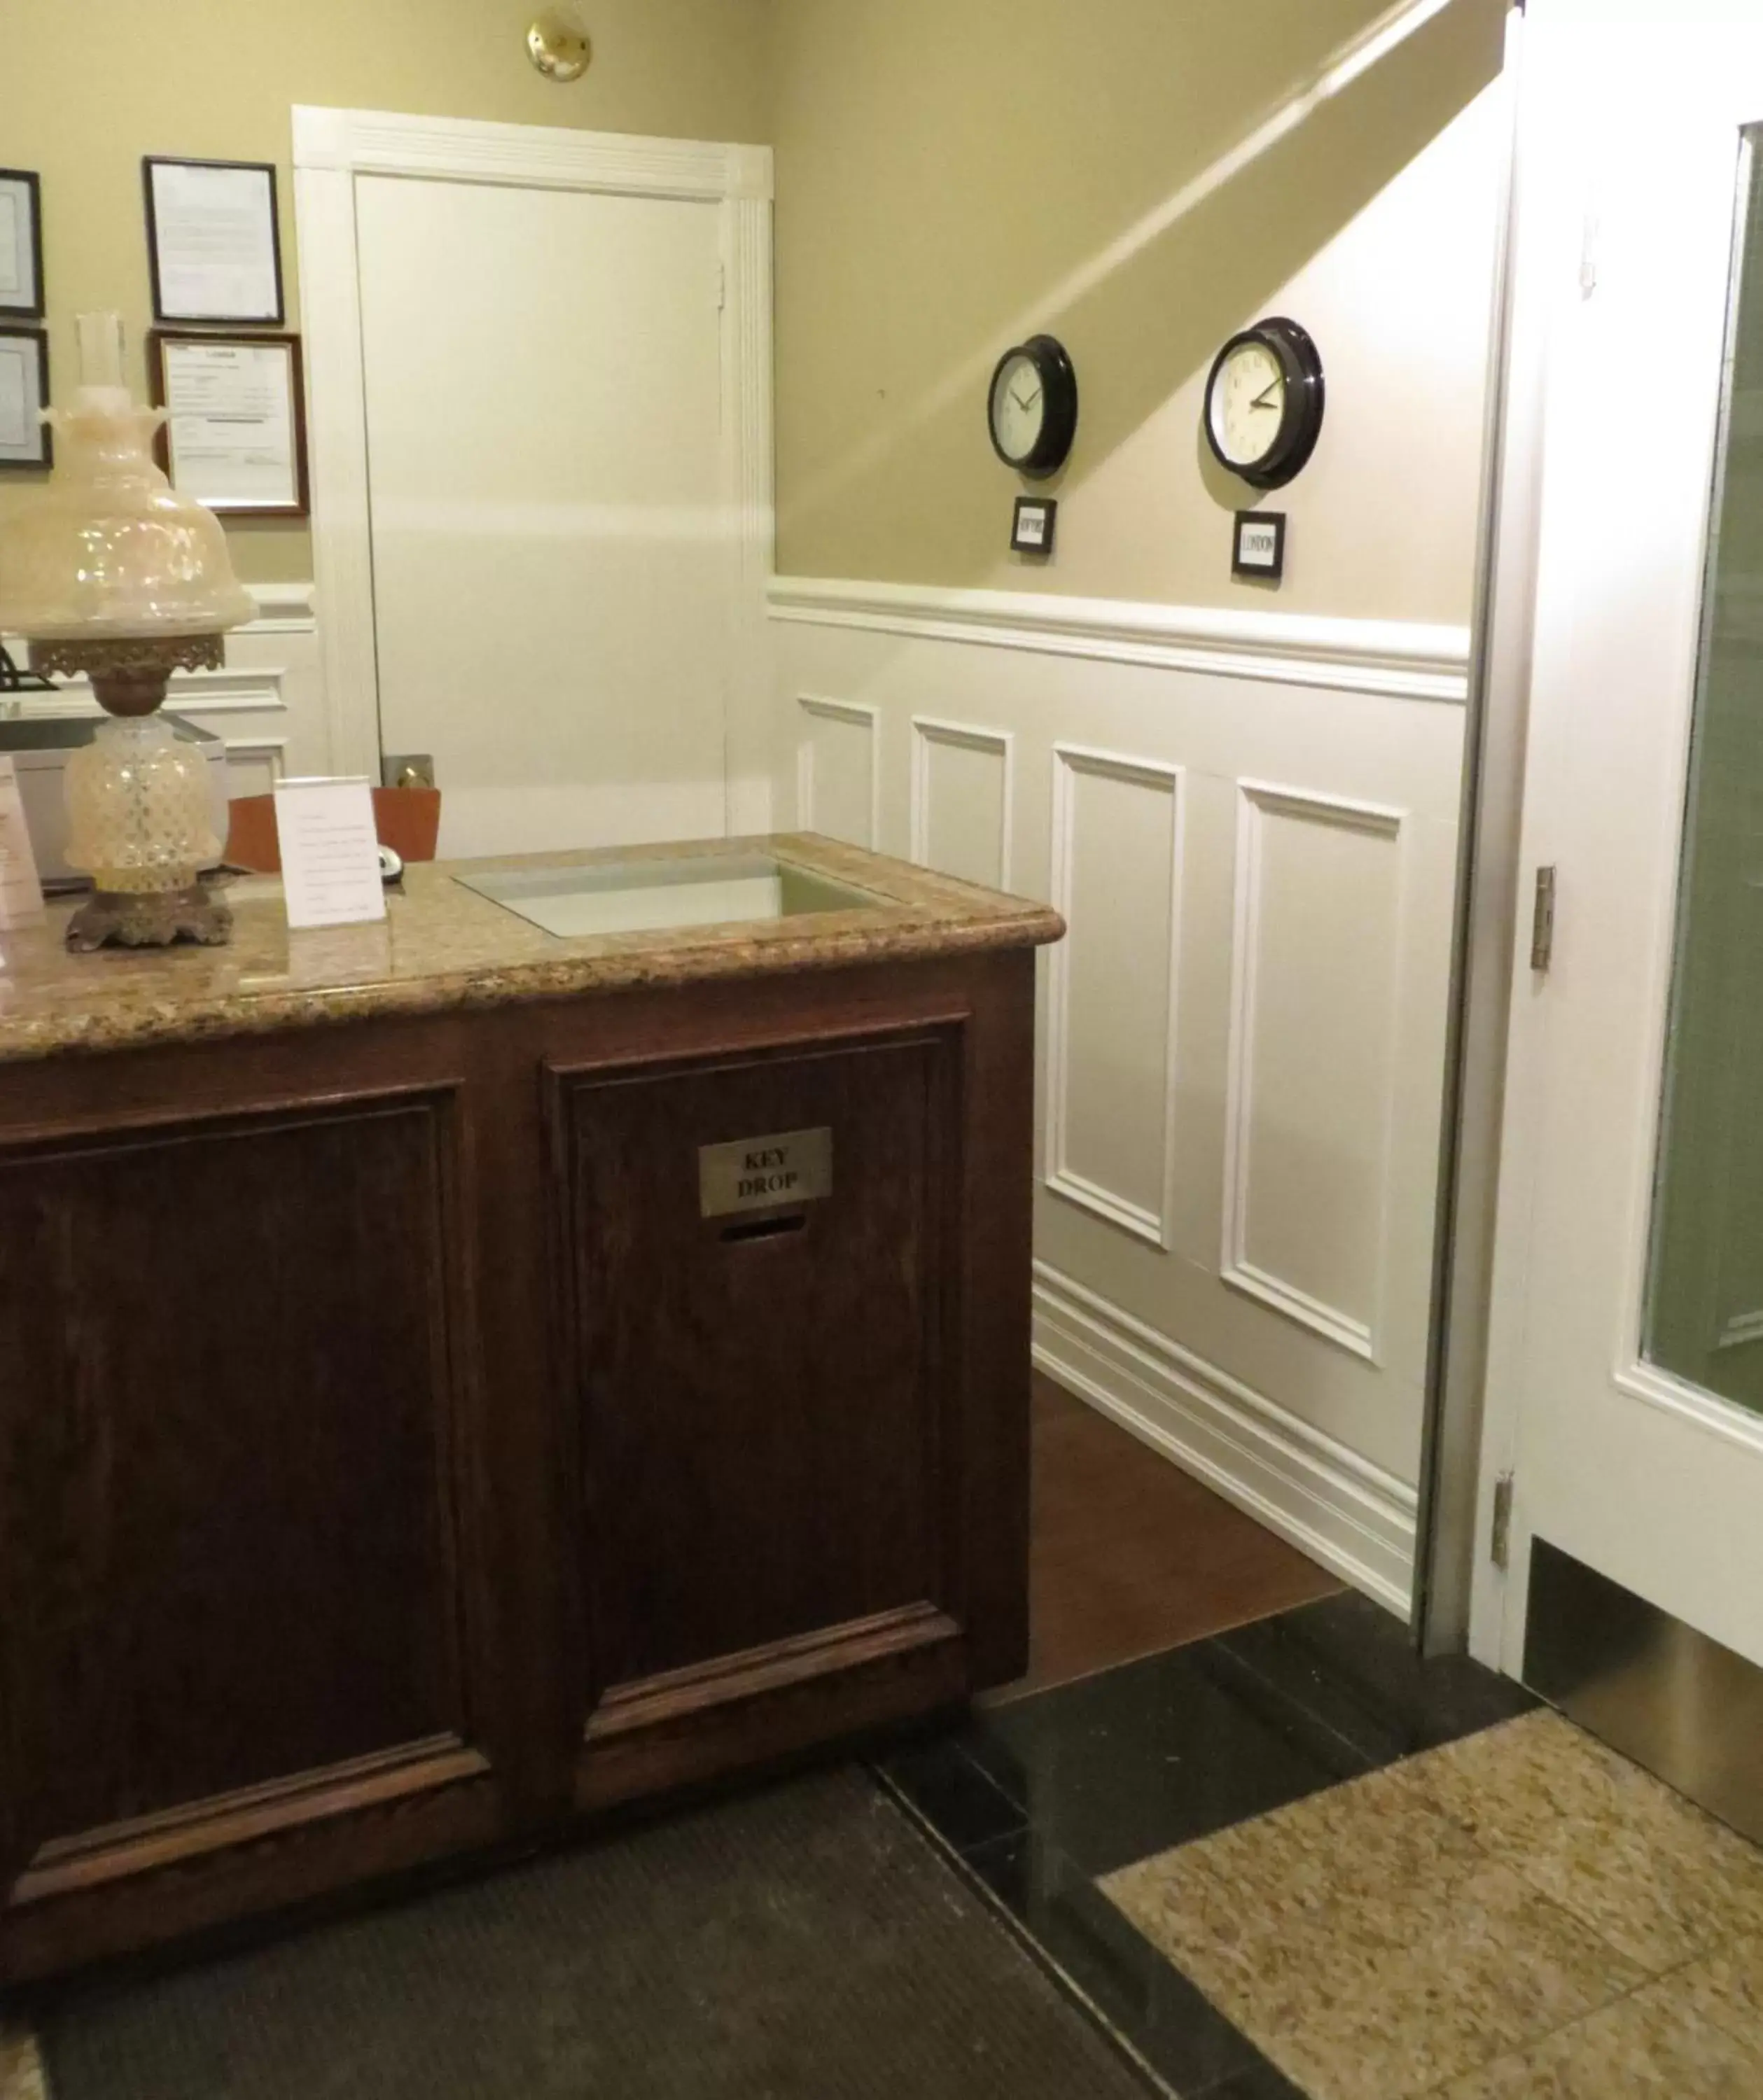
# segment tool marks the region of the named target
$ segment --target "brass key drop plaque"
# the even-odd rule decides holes
[[[736,1140],[700,1148],[700,1215],[707,1218],[825,1198],[832,1189],[832,1132],[828,1126]]]

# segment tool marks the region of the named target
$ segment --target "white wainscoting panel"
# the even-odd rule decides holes
[[[799,697],[796,748],[798,825],[868,849],[878,844],[880,775],[877,761],[877,715],[874,707],[828,699]]]
[[[1399,937],[1401,811],[1336,796],[1247,780],[1239,783],[1222,1274],[1226,1282],[1374,1362],[1385,1226]]]
[[[1052,836],[1053,901],[1071,929],[1050,959],[1046,1055],[1046,1181],[1049,1189],[1159,1247],[1168,1244],[1182,858],[1183,772],[1177,765],[1063,743],[1054,745]]]
[[[1411,1583],[1424,1388],[1468,638],[1463,629],[1292,617],[1257,603],[1228,611],[1075,602],[1032,594],[782,579],[772,587],[780,808],[808,823],[992,881],[1001,859],[998,794],[1010,800],[1009,884],[1065,911],[1069,938],[1042,957],[1035,1352],[1045,1370],[1386,1605],[1404,1609]]]
[[[228,739],[227,755],[229,797],[250,796],[271,792],[286,773],[286,739],[266,738],[252,740],[241,738]]]
[[[1011,879],[1014,786],[1012,733],[920,715],[913,717],[909,846],[913,862],[977,884],[1008,889]]]

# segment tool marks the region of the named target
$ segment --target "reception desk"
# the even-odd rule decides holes
[[[1063,930],[1053,912],[810,836],[411,870],[384,925],[290,934],[273,883],[240,885],[230,948],[68,956],[60,921],[0,937],[0,1982],[27,1979],[464,1854],[546,1841],[602,1811],[946,1707],[1024,1665],[1034,949]]]

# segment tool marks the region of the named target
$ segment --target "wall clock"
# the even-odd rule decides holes
[[[1213,452],[1225,467],[1258,489],[1282,487],[1303,470],[1315,448],[1324,416],[1324,382],[1321,360],[1312,338],[1298,324],[1284,317],[1270,317],[1236,334],[1226,343],[1213,364],[1205,393],[1204,429]]]
[[[1051,336],[1038,335],[1005,353],[994,369],[988,396],[988,426],[993,448],[1004,463],[1025,475],[1042,479],[1056,472],[1069,456],[1076,429],[1078,402],[1075,368],[1063,346]]]

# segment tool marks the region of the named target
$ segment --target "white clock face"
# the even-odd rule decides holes
[[[1280,433],[1286,408],[1287,382],[1283,366],[1265,344],[1252,341],[1240,345],[1232,351],[1217,376],[1208,408],[1213,436],[1221,452],[1233,465],[1253,465],[1267,455]]]
[[[1040,438],[1047,412],[1043,382],[1032,358],[1020,353],[1007,360],[996,377],[991,407],[992,427],[999,449],[1012,461],[1024,461],[1032,454]]]

